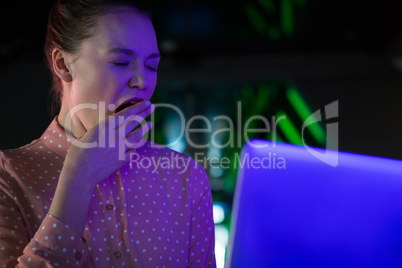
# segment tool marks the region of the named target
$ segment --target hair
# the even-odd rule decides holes
[[[47,64],[52,74],[52,78],[53,82],[51,91],[52,97],[51,112],[52,116],[59,112],[62,98],[62,86],[61,81],[53,69],[52,52],[54,48],[58,48],[68,53],[77,53],[83,41],[92,37],[96,34],[96,18],[109,12],[112,7],[130,7],[150,17],[149,9],[145,5],[145,3],[139,0],[58,0],[53,6],[50,11],[48,19],[47,30],[44,51]]]

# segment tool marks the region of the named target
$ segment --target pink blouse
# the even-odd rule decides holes
[[[97,185],[93,192],[83,237],[76,233],[61,221],[47,213],[51,204],[65,157],[72,143],[55,118],[48,128],[40,138],[27,145],[17,149],[0,151],[0,267],[188,267],[215,267],[214,244],[214,224],[212,214],[212,197],[208,179],[202,166],[188,156],[150,142],[139,148],[131,159],[135,161],[128,162],[107,179]],[[145,158],[149,161],[139,161]]]

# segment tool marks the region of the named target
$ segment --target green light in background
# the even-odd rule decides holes
[[[299,15],[306,8],[307,0],[257,0],[244,3],[244,9],[247,16],[258,33],[262,35],[267,36],[272,40],[277,40],[283,37],[290,37],[294,35]]]
[[[290,36],[293,35],[294,31],[294,15],[292,3],[292,0],[282,0],[281,3],[281,21],[283,34],[286,36]]]
[[[247,15],[251,22],[260,34],[266,34],[268,27],[263,17],[259,12],[256,7],[249,3],[245,3],[245,11]]]
[[[241,100],[245,99],[249,100],[254,98],[253,90],[253,86],[251,85],[246,85],[242,87],[241,91],[242,95]]]
[[[276,12],[276,8],[275,5],[272,0],[258,0],[259,3],[263,8],[266,12],[271,13],[272,13]]]
[[[305,6],[306,4],[306,0],[294,0],[295,4],[302,6]]]
[[[312,113],[303,99],[295,88],[291,87],[287,90],[286,94],[289,101],[303,122],[309,117]],[[318,143],[323,144],[324,144],[326,139],[325,134],[323,130],[319,124],[312,124],[307,127],[307,128]]]
[[[301,136],[297,130],[297,129],[293,123],[284,111],[278,111],[276,114],[276,118],[278,125],[278,126],[282,131],[285,136],[289,142],[295,144],[299,145],[303,145],[303,144]]]
[[[271,40],[277,40],[279,39],[281,34],[279,29],[277,28],[279,27],[273,26],[268,29],[268,36],[269,36]]]
[[[255,113],[262,113],[266,107],[270,100],[271,91],[268,85],[264,84],[260,84],[258,88],[258,95],[256,99],[255,108]]]
[[[267,140],[269,140],[273,142],[284,142],[282,138],[276,133],[274,133],[271,129],[270,133],[269,131],[266,137]]]

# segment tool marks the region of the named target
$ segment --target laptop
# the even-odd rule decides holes
[[[267,267],[278,268],[301,267],[344,267],[402,267],[402,161],[398,160],[334,151],[314,149],[315,153],[300,146],[262,140],[252,140],[243,147],[238,163],[238,176],[235,190],[229,241],[227,249],[225,267]],[[337,161],[324,161],[329,158]]]

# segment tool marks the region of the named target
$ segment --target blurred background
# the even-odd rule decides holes
[[[269,119],[285,115],[286,119],[278,122],[276,141],[302,144],[300,129],[304,121],[312,113],[335,101],[339,101],[339,118],[317,123],[308,128],[305,138],[310,146],[324,147],[326,143],[326,123],[339,123],[339,149],[343,151],[402,159],[402,104],[402,2],[397,0],[379,1],[340,0],[336,1],[301,0],[248,0],[158,1],[154,0],[150,1],[162,59],[158,74],[158,84],[152,102],[157,103],[169,103],[175,105],[184,113],[186,123],[194,116],[204,116],[212,124],[209,132],[191,134],[191,140],[195,143],[208,145],[201,149],[194,149],[184,137],[180,140],[180,118],[177,113],[161,108],[155,112],[155,141],[164,145],[178,140],[171,148],[194,157],[197,152],[205,157],[229,158],[232,164],[245,141],[244,135],[236,130],[255,114]],[[0,148],[4,149],[22,146],[39,137],[51,121],[49,91],[51,87],[51,76],[46,67],[42,52],[49,9],[54,1],[28,2],[7,1],[0,9],[0,134]],[[237,168],[212,168],[210,164],[203,162],[209,176],[214,200],[214,213],[216,228],[216,250],[218,267],[223,267],[225,250],[230,229],[231,209],[237,173]],[[228,121],[212,119],[220,114],[233,119],[233,136],[227,131],[210,137],[217,130],[230,127]],[[207,128],[206,120],[193,120],[191,128]],[[272,133],[250,133],[249,137],[272,139]],[[235,141],[233,146],[213,147],[211,137],[223,144]],[[250,121],[249,129],[264,127],[261,120]]]

